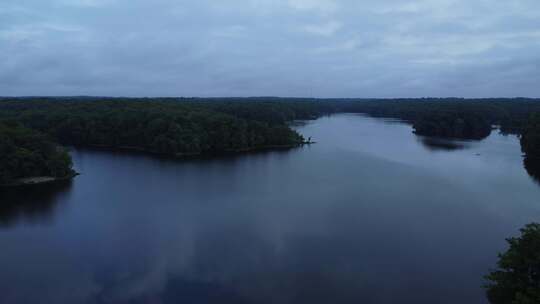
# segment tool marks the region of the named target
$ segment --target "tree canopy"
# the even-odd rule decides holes
[[[246,112],[239,111],[239,115],[233,115],[217,110],[215,105],[192,103],[149,101],[131,101],[111,100],[89,101],[43,101],[19,102],[4,104],[6,114],[31,128],[47,133],[61,143],[71,145],[131,149],[170,155],[191,155],[236,152],[275,147],[293,147],[301,144],[305,141],[299,134],[288,127],[284,121],[291,119],[274,113],[263,107],[255,107]]]
[[[33,130],[26,128],[15,122],[0,122],[0,185],[12,183],[20,178],[42,176],[46,176],[60,178],[73,174],[71,158],[68,153],[47,139],[47,137]]]
[[[488,120],[479,115],[455,112],[446,112],[444,113],[431,113],[423,116],[415,121],[413,125],[416,134],[420,135],[445,137],[463,139],[482,139],[490,135],[492,127]]]
[[[498,268],[485,277],[489,281],[486,287],[488,299],[492,304],[533,304],[540,303],[540,224],[534,223],[526,226],[521,230],[521,236],[507,239],[509,244],[509,248],[506,252],[499,255]]]

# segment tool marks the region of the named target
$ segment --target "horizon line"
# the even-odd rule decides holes
[[[454,96],[440,97],[365,97],[302,97],[280,96],[263,96],[265,95],[257,96],[209,96],[205,97],[201,96],[118,96],[96,95],[28,95],[6,96],[0,95],[0,99],[11,99],[48,98],[54,99],[73,98],[99,98],[122,99],[296,99],[319,100],[387,100],[410,99],[420,100],[425,99],[447,99],[470,100],[504,99],[529,99],[538,100],[540,97],[525,97],[521,96],[507,97],[458,97]]]

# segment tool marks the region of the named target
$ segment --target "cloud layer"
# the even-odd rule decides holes
[[[460,96],[466,97],[513,96],[540,96],[540,4],[537,0],[512,0],[497,2],[482,0],[246,0],[215,1],[209,0],[185,1],[163,0],[4,0],[0,5],[0,95],[101,95],[124,96],[252,96],[385,97]]]

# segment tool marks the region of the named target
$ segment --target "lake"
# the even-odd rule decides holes
[[[540,186],[525,172],[518,138],[495,133],[481,142],[454,142],[416,137],[409,125],[394,120],[369,118],[361,115],[343,114],[318,119],[295,127],[306,137],[311,136],[318,144],[286,151],[277,151],[201,160],[170,160],[135,154],[85,150],[72,150],[76,170],[83,174],[69,183],[3,195],[0,210],[0,304],[47,303],[277,303],[486,303],[482,278],[496,263],[497,253],[506,249],[505,237],[515,236],[523,225],[540,219]]]

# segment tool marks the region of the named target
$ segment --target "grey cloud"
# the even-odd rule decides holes
[[[496,2],[455,0],[428,1],[366,0],[256,0],[219,2],[207,0],[190,1],[156,0],[57,0],[51,1],[29,0],[5,0],[0,6],[0,95],[83,95],[146,96],[245,96],[258,95],[344,97],[388,97],[457,96],[472,97],[505,96],[538,96],[540,39],[540,3],[532,0]]]

